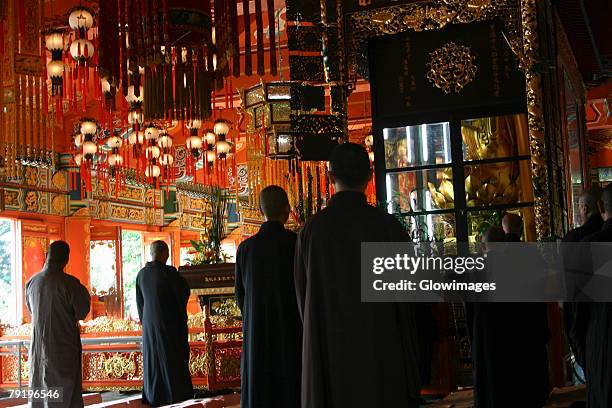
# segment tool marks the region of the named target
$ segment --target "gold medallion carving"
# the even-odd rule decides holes
[[[447,94],[454,93],[460,93],[464,87],[473,81],[478,70],[476,56],[469,47],[453,42],[448,42],[443,46],[430,53],[430,59],[427,65],[427,78],[433,86],[442,90]]]

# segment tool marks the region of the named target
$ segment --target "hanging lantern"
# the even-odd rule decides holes
[[[64,48],[64,42],[63,33],[60,31],[53,31],[46,35],[45,40],[45,45],[51,54],[51,60],[47,65],[47,72],[52,84],[52,97],[62,93],[64,65],[62,61],[62,56]]]
[[[52,56],[52,60],[61,61],[64,48],[64,40],[62,31],[53,31],[46,35],[45,40],[45,47],[50,51]]]
[[[231,144],[224,140],[221,140],[216,143],[216,150],[219,158],[221,159],[225,158],[230,151],[231,149]]]
[[[160,173],[161,175],[161,170],[159,166],[155,165],[150,165],[146,167],[145,171],[145,175],[146,177],[155,178],[159,177]]]
[[[159,162],[160,164],[164,166],[172,166],[174,162],[174,159],[172,155],[170,154],[164,154],[160,157]]]
[[[112,149],[118,149],[122,146],[123,142],[123,140],[119,137],[115,135],[112,135],[107,141],[107,145]]]
[[[201,148],[202,146],[202,140],[200,137],[196,136],[190,136],[186,141],[186,145],[188,149],[192,150],[192,152]]]
[[[79,166],[82,164],[83,159],[83,155],[80,153],[79,153],[75,155],[74,158],[75,163]]]
[[[137,144],[142,145],[144,142],[144,136],[143,132],[139,131],[137,132],[132,132],[128,137],[128,141],[129,145],[133,146]]]
[[[87,9],[82,7],[78,7],[71,12],[68,19],[69,25],[71,29],[78,32],[80,37],[83,38],[86,31],[94,26],[94,21],[92,13]]]
[[[149,126],[145,128],[144,133],[145,140],[156,142],[158,138],[160,133],[160,129],[152,125],[149,125]]]
[[[114,168],[119,167],[123,164],[123,158],[120,154],[116,153],[112,154],[108,157],[108,165]]]
[[[144,116],[141,110],[137,109],[135,110],[130,110],[128,114],[128,123],[131,125],[140,125],[142,124],[144,120]]]
[[[216,155],[214,151],[212,150],[208,150],[207,149],[205,158],[207,163],[209,166],[213,164],[214,163],[216,159]]]
[[[205,140],[207,147],[211,147],[214,146],[216,138],[216,135],[210,130],[208,130],[205,135]]]
[[[111,110],[115,110],[115,100],[116,88],[110,81],[107,77],[100,78],[102,92],[104,96],[107,109]]]
[[[157,146],[150,146],[146,148],[145,154],[147,159],[155,159],[159,158],[161,154],[161,149]]]
[[[171,136],[170,136],[166,133],[162,133],[158,139],[157,140],[158,146],[163,149],[168,149],[172,147],[173,145],[173,140]]]
[[[201,127],[202,124],[200,120],[196,119],[195,119],[187,126],[190,130],[190,135],[192,136],[196,136],[198,135],[198,131]]]
[[[88,140],[83,143],[82,148],[83,153],[84,157],[88,160],[92,158],[93,156],[97,151],[97,144],[92,141]]]
[[[83,63],[92,57],[94,52],[94,47],[92,42],[86,39],[77,39],[71,43],[70,48],[70,53],[74,60],[79,63]]]
[[[61,82],[64,70],[64,64],[60,61],[50,61],[47,65],[47,72],[52,81],[59,79],[59,82],[61,86]]]
[[[111,85],[107,77],[103,77],[102,79],[101,77],[101,84],[102,92],[106,94],[111,92]]]
[[[229,132],[230,128],[229,129],[229,124],[226,120],[222,119],[217,119],[215,122],[213,130],[216,135],[221,139],[221,138],[225,138]]]
[[[97,124],[94,120],[88,119],[82,119],[80,123],[80,132],[85,136],[94,135],[97,131]]]
[[[142,105],[143,99],[143,88],[141,85],[139,88],[139,93],[138,97],[135,93],[135,88],[133,84],[128,87],[128,91],[126,96],[126,100],[130,105],[131,109],[137,109]]]

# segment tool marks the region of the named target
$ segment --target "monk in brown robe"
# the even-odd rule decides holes
[[[345,143],[335,148],[331,155],[329,175],[336,192],[328,203],[327,207],[312,217],[299,233],[296,249],[295,270],[298,305],[304,326],[302,360],[302,408],[417,407],[420,387],[414,313],[409,304],[387,303],[362,303],[360,293],[360,255],[362,242],[379,242],[408,241],[408,236],[396,218],[368,204],[364,191],[371,176],[371,168],[367,153],[359,144]]]

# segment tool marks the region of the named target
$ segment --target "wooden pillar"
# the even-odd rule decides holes
[[[29,280],[43,268],[45,263],[49,244],[54,241],[61,239],[62,232],[61,225],[47,219],[20,219],[17,224],[16,238],[17,240],[17,258],[23,260],[18,267],[19,276],[17,281],[22,290],[21,294],[25,294],[25,286]],[[21,312],[22,322],[30,322],[30,317],[23,295],[18,306]]]
[[[70,274],[78,278],[82,284],[90,290],[90,249],[91,227],[91,217],[88,210],[84,208],[76,212],[73,216],[65,218],[65,240],[69,245],[71,250],[69,263],[66,268],[66,273]]]
[[[177,222],[173,222],[168,226],[161,229],[163,233],[168,233],[170,238],[171,254],[172,265],[178,269],[180,265],[180,255],[181,235],[180,224]]]

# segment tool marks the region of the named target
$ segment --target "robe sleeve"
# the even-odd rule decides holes
[[[235,296],[237,304],[242,313],[244,313],[243,309],[245,292],[243,283],[242,274],[242,265],[244,254],[243,245],[240,245],[237,251],[235,269]]]
[[[84,286],[77,280],[72,290],[72,302],[75,316],[78,320],[82,320],[86,317],[90,310],[91,302],[91,298],[89,293],[86,287]]]
[[[25,297],[27,309],[31,316],[32,313],[29,296],[29,288],[31,281],[29,281],[26,283],[25,292]]]
[[[139,273],[137,276],[135,288],[136,292],[136,300],[139,319],[142,324],[144,300],[140,286],[141,275],[139,271]]]
[[[187,305],[191,293],[191,289],[187,281],[184,277],[180,276],[180,280],[181,282],[183,295],[184,297],[185,305]]]
[[[172,267],[171,266],[173,275],[176,277],[176,283],[177,297],[182,307],[186,309],[190,294],[190,289],[189,285],[184,277],[180,275],[176,268]]]
[[[304,320],[304,312],[307,280],[306,275],[306,269],[304,263],[304,244],[305,228],[302,228],[299,232],[296,242],[295,248],[294,265],[294,280],[299,314],[302,321]]]
[[[399,221],[394,216],[390,215],[388,217],[389,224],[389,228],[393,242],[411,242],[411,239],[408,233]]]

